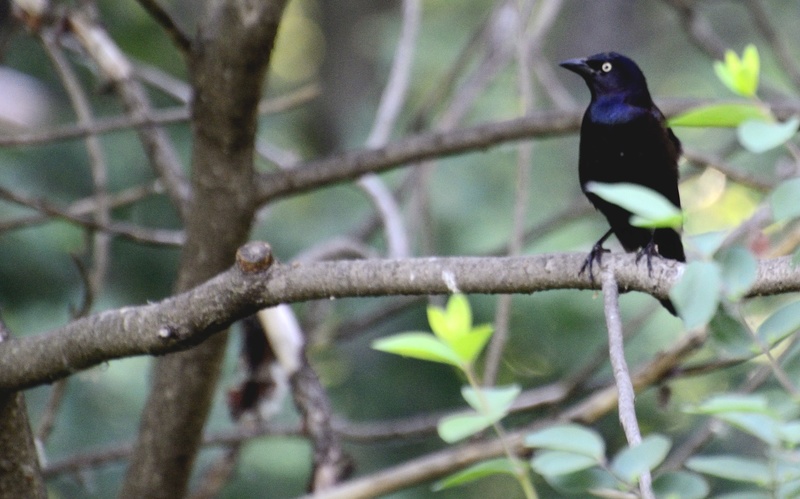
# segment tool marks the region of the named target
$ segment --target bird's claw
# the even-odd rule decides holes
[[[594,285],[595,279],[593,269],[594,262],[596,261],[598,265],[602,265],[602,255],[610,251],[603,247],[601,243],[596,243],[587,256],[578,274],[582,276],[584,272],[588,270],[589,279]]]
[[[659,255],[657,247],[652,238],[648,244],[642,247],[637,253],[636,260],[637,265],[642,258],[642,257],[646,257],[646,261],[648,270],[648,276],[652,278],[652,257],[655,255]]]

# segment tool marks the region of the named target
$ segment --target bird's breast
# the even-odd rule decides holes
[[[635,121],[647,113],[647,110],[639,107],[626,104],[616,99],[600,99],[590,105],[587,112],[588,119],[593,123],[611,125],[623,124]]]

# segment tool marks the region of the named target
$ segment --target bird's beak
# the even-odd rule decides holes
[[[591,74],[592,70],[588,64],[586,64],[586,59],[580,58],[574,58],[576,59],[571,59],[560,62],[559,65],[564,68],[578,74],[582,76],[587,76]]]

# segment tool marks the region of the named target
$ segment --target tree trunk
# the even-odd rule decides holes
[[[257,105],[262,93],[262,85],[285,0],[272,0],[252,3],[233,1],[209,2],[189,54],[190,76],[194,91],[193,112],[192,196],[186,222],[187,241],[183,249],[176,291],[182,291],[202,282],[232,265],[237,248],[247,239],[256,210],[253,159]],[[155,369],[152,389],[142,417],[139,437],[120,497],[176,498],[184,497],[216,385],[227,336],[220,334],[192,350],[160,359]]]

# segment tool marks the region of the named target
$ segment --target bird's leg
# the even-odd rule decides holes
[[[578,274],[581,275],[588,269],[589,278],[592,283],[595,282],[593,270],[594,261],[596,261],[598,265],[601,265],[603,253],[610,251],[607,249],[603,248],[602,244],[612,235],[613,230],[609,229],[594,245],[583,264]]]
[[[659,255],[658,251],[657,246],[654,241],[654,233],[650,239],[648,243],[640,249],[637,253],[636,260],[637,265],[642,257],[646,257],[646,259],[648,270],[648,276],[652,277],[652,257],[655,255]]]

